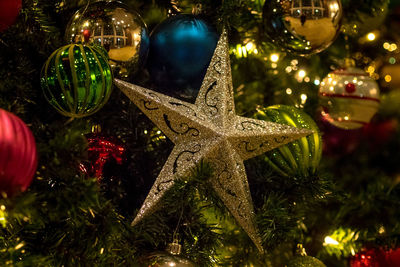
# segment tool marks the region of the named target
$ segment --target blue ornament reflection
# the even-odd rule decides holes
[[[215,29],[209,24],[203,20],[193,15],[178,15],[167,19],[158,25],[153,31],[150,36],[150,44],[148,66],[149,72],[157,90],[172,96],[181,98],[192,102],[196,97],[210,61],[214,52],[219,37]]]

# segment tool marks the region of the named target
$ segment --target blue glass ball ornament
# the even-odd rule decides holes
[[[195,15],[181,14],[169,18],[157,25],[150,35],[150,44],[148,66],[149,71],[156,90],[172,96],[191,101],[195,99],[200,88],[203,79],[215,49],[219,36],[214,27],[213,27],[204,20]]]

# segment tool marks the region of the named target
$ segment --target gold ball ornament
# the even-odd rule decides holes
[[[195,265],[190,261],[189,260],[177,255],[172,255],[165,252],[158,252],[160,253],[155,253],[151,254],[145,258],[143,259],[142,264],[144,264],[139,266],[154,267],[172,267],[170,266],[179,267],[193,267],[197,266]]]
[[[287,264],[286,267],[326,267],[326,265],[321,261],[316,258],[309,256],[299,256],[297,257],[296,257]]]
[[[337,37],[340,31],[341,21],[343,11],[340,0],[314,0],[310,1],[298,0],[271,0],[265,2],[263,10],[263,22],[264,30],[271,41],[289,52],[293,52],[302,55],[307,55],[321,52],[330,46]]]
[[[110,66],[118,70],[120,76],[126,76],[132,71],[136,71],[140,65],[142,65],[147,55],[149,40],[147,28],[140,15],[136,12],[130,9],[123,3],[116,1],[97,1],[81,8],[73,15],[68,24],[65,35],[67,42],[72,43],[88,43],[102,46],[107,50],[110,60]]]
[[[144,257],[139,260],[140,266],[153,267],[195,267],[196,265],[189,260],[184,258],[180,256],[182,247],[175,238],[175,240],[172,243],[168,244],[167,250],[163,252],[158,252],[152,253]]]
[[[324,119],[336,127],[344,129],[357,129],[362,127],[369,122],[378,110],[380,103],[380,92],[378,84],[367,73],[360,69],[353,67],[348,67],[331,72],[322,80],[319,90],[319,96],[322,109],[321,114]]]

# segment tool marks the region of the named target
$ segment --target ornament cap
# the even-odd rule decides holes
[[[100,125],[98,124],[94,125],[93,125],[91,129],[91,132],[97,134],[101,133],[102,130]]]
[[[300,256],[307,256],[307,254],[305,248],[304,249],[303,244],[297,244],[296,254]]]
[[[197,16],[198,15],[202,13],[202,5],[201,3],[197,3],[197,4],[193,6],[192,10],[192,14]]]
[[[167,250],[167,252],[173,255],[179,255],[181,254],[182,246],[179,244],[177,239],[174,239],[172,243],[169,243],[166,250]]]

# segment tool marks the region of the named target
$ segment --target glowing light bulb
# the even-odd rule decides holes
[[[246,44],[246,48],[248,51],[252,49],[254,45],[252,44],[254,43],[250,42]]]
[[[383,45],[384,49],[389,50],[390,48],[390,44],[387,42],[386,41]]]
[[[331,245],[339,245],[339,242],[329,236],[326,236],[324,240],[324,246]]]
[[[276,63],[277,62],[279,61],[279,54],[275,53],[273,54],[271,54],[270,59],[271,61]]]
[[[300,99],[301,97],[301,103],[304,104],[306,103],[307,99],[307,95],[305,94],[301,94]]]
[[[306,72],[303,70],[299,70],[298,75],[300,78],[304,78],[306,76]]]
[[[372,33],[368,33],[367,35],[367,39],[370,41],[374,41],[376,39],[376,35],[375,34],[371,32]]]

